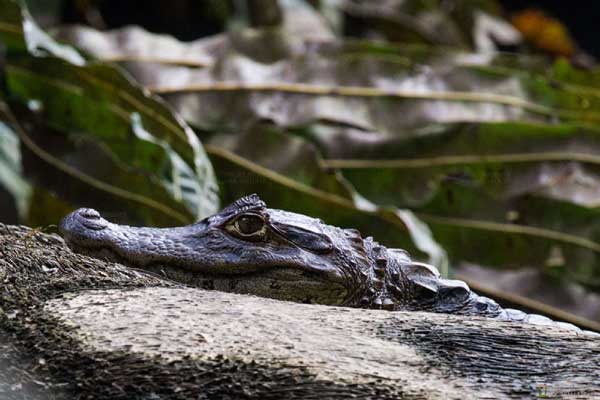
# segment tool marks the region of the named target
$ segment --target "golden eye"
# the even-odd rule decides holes
[[[264,229],[265,223],[263,219],[257,216],[253,215],[246,215],[239,218],[235,221],[235,226],[238,232],[243,235],[252,235],[262,231]]]

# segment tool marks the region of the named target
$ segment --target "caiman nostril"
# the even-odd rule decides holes
[[[100,216],[99,212],[93,209],[87,208],[83,208],[79,210],[78,209],[78,214],[84,218],[93,220],[96,219],[100,219],[101,216]]]
[[[65,227],[69,226],[73,227],[70,229],[80,229],[75,227],[79,226],[88,229],[96,231],[103,230],[110,224],[102,218],[99,212],[93,209],[89,208],[80,208],[65,218],[63,224]]]

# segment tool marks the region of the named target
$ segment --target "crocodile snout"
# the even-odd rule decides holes
[[[110,223],[103,218],[102,218],[99,212],[90,208],[80,208],[65,217],[61,222],[59,226],[59,229],[63,237],[68,238],[79,238],[88,236],[91,231],[96,232],[105,229]]]

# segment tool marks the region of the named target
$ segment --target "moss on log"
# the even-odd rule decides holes
[[[393,399],[500,399],[552,397],[589,398],[600,397],[600,338],[553,327],[528,325],[477,318],[438,314],[390,312],[298,304],[186,287],[123,266],[71,253],[58,236],[0,224],[0,351],[0,398],[171,399],[209,398],[306,399],[388,398]]]

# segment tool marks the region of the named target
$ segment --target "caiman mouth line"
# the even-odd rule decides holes
[[[152,263],[143,267],[133,266],[141,270],[162,271],[168,271],[175,270],[181,273],[189,274],[191,276],[208,279],[225,279],[229,280],[242,279],[253,277],[268,277],[276,275],[278,280],[283,280],[291,282],[304,280],[302,278],[313,281],[330,282],[322,277],[315,273],[291,267],[276,267],[278,266],[269,267],[263,270],[258,270],[236,273],[230,273],[214,272],[205,270],[197,271],[191,271],[182,266],[176,265],[167,265],[159,263]]]
[[[183,265],[172,264],[168,265],[160,262],[152,263],[143,266],[132,263],[123,255],[111,248],[106,246],[85,246],[66,242],[72,251],[107,261],[118,263],[142,271],[153,271],[153,273],[164,272],[171,270],[175,270],[180,273],[208,279],[232,279],[232,277],[242,279],[250,277],[265,277],[273,275],[274,272],[279,272],[277,279],[291,281],[302,281],[301,277],[322,282],[327,282],[327,279],[316,272],[289,266],[282,265],[278,266],[269,266],[259,270],[237,271],[229,273],[210,271],[208,267],[191,271]],[[243,270],[244,266],[238,266],[240,270]],[[294,272],[291,274],[284,274],[287,272]]]

